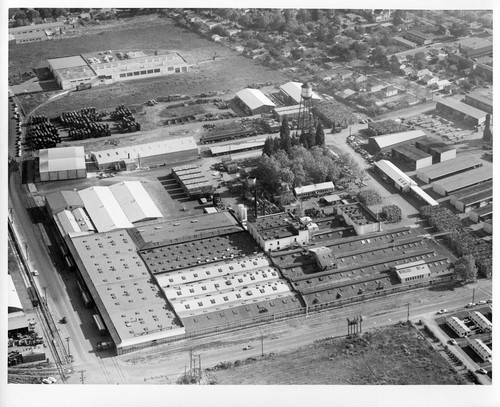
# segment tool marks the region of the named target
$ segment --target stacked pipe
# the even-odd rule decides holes
[[[40,115],[42,116],[33,116],[29,119],[26,140],[33,150],[56,147],[61,141],[58,130],[50,121],[46,116]]]

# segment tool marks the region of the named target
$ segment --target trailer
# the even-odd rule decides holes
[[[28,295],[32,303],[33,307],[37,307],[39,304],[39,302],[38,297],[34,288],[35,287],[29,286],[27,289]]]

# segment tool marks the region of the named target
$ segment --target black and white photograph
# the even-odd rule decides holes
[[[493,145],[493,20],[498,10],[493,1],[397,2],[393,1],[145,3],[54,2],[44,3],[9,1],[1,8],[4,94],[1,181],[2,213],[7,221],[2,236],[2,291],[3,321],[1,406],[76,406],[300,406],[496,406],[500,401],[493,377]]]

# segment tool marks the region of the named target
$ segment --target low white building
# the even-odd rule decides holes
[[[72,179],[82,178],[86,178],[87,172],[86,168],[84,148],[82,147],[58,147],[60,148],[41,149],[39,153],[39,172],[41,181],[52,181]]]
[[[480,358],[485,362],[491,361],[492,357],[492,351],[482,340],[475,338],[475,339],[470,340],[469,345]]]
[[[330,181],[329,182],[325,182],[317,184],[313,184],[294,188],[294,193],[297,198],[301,198],[313,196],[317,196],[330,194],[334,192],[334,183]]]
[[[473,323],[474,322],[483,332],[491,332],[492,330],[492,324],[481,312],[477,311],[473,311],[469,313],[469,317]]]
[[[450,317],[446,321],[447,326],[454,331],[456,335],[460,337],[464,337],[470,334],[471,330],[465,325],[463,321],[454,316]]]

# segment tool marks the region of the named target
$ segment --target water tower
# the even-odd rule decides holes
[[[313,100],[313,94],[311,84],[307,82],[301,86],[301,96],[299,108],[298,119],[298,128],[301,134],[308,134],[311,130],[314,131],[315,126],[313,112],[312,114]]]

